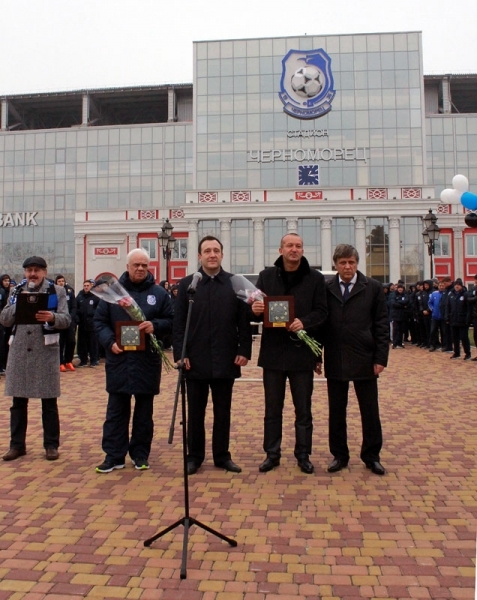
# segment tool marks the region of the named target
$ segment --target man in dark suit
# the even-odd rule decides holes
[[[349,461],[346,415],[349,383],[353,382],[361,413],[363,438],[360,457],[365,464],[374,474],[385,475],[385,470],[380,461],[380,453],[382,446],[382,432],[379,412],[377,378],[387,365],[389,346],[389,332],[386,302],[382,285],[377,281],[363,275],[358,269],[359,255],[355,248],[347,244],[341,244],[336,247],[333,260],[338,274],[327,284],[328,320],[325,331],[324,364],[328,388],[329,416],[329,438],[330,450],[334,457],[328,468],[328,472],[337,472],[347,466]]]
[[[199,243],[198,256],[202,278],[196,288],[190,318],[190,327],[184,360],[188,407],[188,450],[187,467],[189,476],[197,472],[205,458],[205,417],[209,391],[211,391],[214,416],[212,439],[212,453],[215,466],[231,472],[240,473],[241,469],[232,459],[229,449],[232,393],[235,379],[241,376],[241,367],[245,366],[251,357],[252,340],[248,306],[236,296],[230,281],[232,274],[222,270],[223,244],[214,236],[205,236]],[[189,304],[188,289],[194,276],[190,275],[180,281],[178,294],[174,305],[173,344],[174,359],[178,362],[182,352]]]

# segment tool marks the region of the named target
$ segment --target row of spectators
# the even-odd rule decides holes
[[[472,359],[469,335],[469,327],[474,326],[474,342],[477,346],[477,275],[474,275],[475,283],[472,291],[468,291],[459,277],[453,281],[448,276],[439,281],[437,279],[420,281],[406,289],[405,285],[401,280],[396,284],[383,284],[387,300],[390,328],[390,337],[393,349],[403,349],[405,341],[422,348],[426,348],[431,352],[438,350],[451,353],[451,359],[458,359],[461,355],[461,345],[464,355],[464,360],[477,360],[477,356]]]

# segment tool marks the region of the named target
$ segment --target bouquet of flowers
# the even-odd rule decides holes
[[[230,280],[234,291],[238,298],[242,300],[251,305],[256,301],[262,301],[266,295],[260,290],[251,282],[247,278],[242,275],[233,275]]]
[[[142,322],[146,320],[145,316],[142,310],[133,298],[128,293],[125,288],[121,285],[116,277],[112,276],[103,276],[95,283],[90,292],[108,303],[120,305],[125,311],[129,317],[135,321]],[[149,334],[151,347],[152,351],[159,354],[166,370],[168,372],[173,366],[156,337],[154,333]]]
[[[238,298],[251,305],[256,301],[262,301],[266,296],[266,294],[260,290],[252,283],[242,275],[233,275],[230,280],[234,291]],[[322,354],[322,347],[316,340],[308,335],[305,330],[299,330],[301,331],[294,332],[300,341],[306,344],[314,354],[318,357]]]

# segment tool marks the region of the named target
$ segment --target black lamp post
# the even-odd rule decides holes
[[[169,263],[173,249],[175,248],[176,239],[172,236],[173,227],[168,218],[166,218],[163,224],[161,232],[158,235],[159,244],[162,249],[163,257],[166,261],[166,280],[169,281]]]
[[[431,279],[433,278],[434,274],[433,256],[435,252],[435,247],[434,243],[439,239],[440,229],[437,225],[437,216],[433,214],[432,209],[429,209],[428,213],[423,219],[425,227],[424,231],[422,233],[424,242],[428,248],[428,252],[430,259],[430,269]]]

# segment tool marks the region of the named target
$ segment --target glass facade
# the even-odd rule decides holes
[[[129,126],[68,131],[60,130],[17,132],[0,135],[0,211],[3,215],[25,213],[30,220],[30,226],[2,227],[0,231],[3,270],[18,275],[22,257],[37,254],[43,255],[49,265],[71,279],[74,269],[75,248],[73,231],[75,211],[172,207],[184,204],[186,190],[192,186],[192,125],[185,123],[167,125]]]
[[[323,150],[319,168],[319,184],[325,186],[366,186],[419,185],[424,182],[424,149],[423,80],[419,33],[381,34],[345,36],[309,36],[298,38],[265,39],[207,42],[196,43],[196,65],[194,87],[196,98],[196,189],[284,188],[297,186],[299,175],[296,161],[284,159],[287,155],[302,157],[302,150]],[[279,95],[283,59],[293,49],[305,53],[321,48],[330,56],[335,88],[340,91],[332,101],[332,110],[315,121],[300,121],[284,112]],[[333,160],[334,150],[362,148],[367,160]],[[305,130],[315,130],[313,135],[305,137],[295,132]],[[266,158],[259,163],[252,158],[266,152]]]

